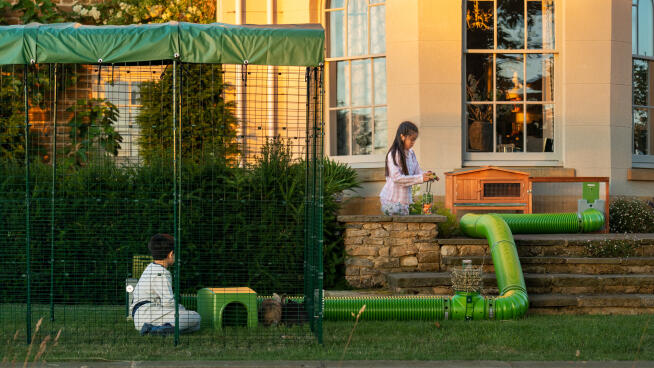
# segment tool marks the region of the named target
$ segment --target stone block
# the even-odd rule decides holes
[[[382,227],[380,223],[365,223],[364,225],[363,223],[362,229],[367,230],[371,230],[378,229]]]
[[[403,267],[414,267],[418,265],[418,259],[414,256],[405,256],[407,257],[402,257],[400,260],[400,265]]]
[[[417,248],[414,246],[405,246],[403,247],[394,247],[390,249],[390,256],[393,257],[398,257],[410,255],[415,255],[417,252]]]
[[[457,256],[459,253],[456,245],[444,245],[442,246],[441,247],[441,255],[444,256]]]
[[[367,230],[352,229],[350,228],[351,229],[346,229],[345,234],[345,236],[346,238],[351,237],[363,237],[371,235],[369,234],[371,233]]]
[[[346,252],[348,255],[353,256],[377,256],[378,254],[378,248],[374,247],[356,247]]]
[[[360,288],[365,287],[364,285],[364,281],[363,281],[361,276],[345,276],[345,278],[348,284],[353,287],[356,288]]]
[[[361,267],[360,270],[360,275],[363,276],[376,275],[380,272],[379,271],[372,268],[365,267]]]
[[[346,246],[351,245],[356,245],[363,244],[364,237],[345,237],[344,242],[344,243]]]
[[[388,257],[390,254],[390,247],[381,247],[380,249],[379,247],[378,255],[381,257]]]
[[[389,235],[393,238],[408,239],[415,239],[416,235],[416,233],[412,231],[391,231]]]
[[[377,269],[392,270],[392,269],[400,267],[400,262],[398,258],[381,257],[374,260],[374,268]]]
[[[439,263],[419,263],[417,267],[418,271],[430,272],[440,271],[440,267]]]
[[[397,223],[393,222],[391,226],[391,230],[400,231],[407,230],[408,228],[407,223]]]
[[[413,245],[413,239],[397,238],[388,238],[384,239],[384,245],[393,246],[406,246]]]
[[[364,245],[371,246],[380,246],[384,244],[384,239],[382,238],[368,237],[364,239]]]
[[[437,265],[440,261],[440,253],[436,252],[421,252],[417,254],[417,258],[418,262],[423,263],[437,263]]]
[[[389,231],[382,228],[378,228],[380,229],[371,230],[370,232],[370,236],[374,238],[386,238],[390,236],[390,232]]]
[[[416,231],[420,230],[420,223],[410,223],[408,224],[407,225],[407,229],[410,231]]]
[[[346,266],[345,271],[345,276],[356,276],[360,275],[360,267],[356,266]]]
[[[434,223],[421,223],[420,225],[420,229],[423,230],[437,230],[437,225]]]
[[[346,257],[345,261],[345,265],[348,266],[352,266],[369,267],[373,266],[373,262],[371,260],[363,258]]]
[[[428,252],[433,251],[440,252],[440,247],[438,243],[432,242],[421,242],[419,243],[415,243],[414,245],[418,248],[419,252]]]
[[[344,227],[347,229],[362,229],[363,227],[363,223],[345,223]]]

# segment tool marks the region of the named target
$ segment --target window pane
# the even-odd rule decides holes
[[[369,58],[364,60],[352,60],[351,69],[352,105],[355,106],[364,106],[371,105],[371,93],[370,62]]]
[[[374,104],[378,105],[382,104],[386,104],[386,58],[377,58],[373,60],[374,90]]]
[[[349,115],[347,110],[336,110],[337,146],[337,155],[349,155],[349,129],[350,125],[349,120]]]
[[[331,0],[329,8],[343,8],[344,6],[344,1],[346,0]]]
[[[653,49],[653,39],[654,33],[652,7],[652,0],[646,0],[644,1],[639,1],[638,6],[638,54],[646,56],[654,56]]]
[[[648,131],[647,133],[648,121],[648,115],[647,110],[643,109],[634,109],[633,121],[634,141],[634,155],[648,155],[647,143]]]
[[[349,100],[350,96],[348,77],[349,61],[331,62],[332,71],[331,69],[331,81],[330,85],[332,89],[330,92],[330,101],[332,107],[342,107],[351,105]]]
[[[370,22],[371,29],[370,34],[371,49],[370,53],[374,54],[385,53],[385,6],[376,6],[370,8],[370,13],[371,17]]]
[[[497,90],[496,93],[496,97],[498,101],[519,101],[523,100],[524,87],[523,62],[523,54],[497,54],[496,59],[497,76],[496,83]]]
[[[527,54],[526,75],[526,86],[527,100],[532,101],[553,101],[554,77],[554,56],[551,54]]]
[[[372,149],[372,145],[371,114],[371,109],[362,109],[352,110],[352,155],[357,155],[370,154]]]
[[[343,33],[344,31],[344,19],[343,11],[335,11],[333,12],[328,12],[327,14],[329,25],[329,57],[339,57],[344,56],[344,47],[345,42]]]
[[[378,108],[375,108],[374,117],[374,154],[385,154],[386,152],[388,142],[387,127],[387,111],[386,107],[382,107]]]
[[[494,38],[493,34],[494,30],[494,21],[493,14],[494,10],[493,1],[467,1],[466,18],[466,47],[469,49],[493,49],[494,45]]]
[[[632,6],[632,54],[637,54],[637,48],[638,50],[637,44],[638,40],[637,39],[637,8],[636,6]]]
[[[497,25],[498,29],[497,34],[498,49],[520,49],[524,48],[524,0],[497,0]]]
[[[469,104],[467,107],[467,152],[492,152],[493,150],[492,105],[475,105]]]
[[[530,49],[554,49],[554,5],[553,0],[544,0],[542,1],[530,1],[527,3],[528,31],[528,40],[527,47]]]
[[[370,4],[384,3],[386,1],[384,0],[369,0]]]
[[[497,105],[497,110],[496,115],[497,121],[496,128],[497,142],[496,152],[523,152],[523,134],[524,114],[523,105],[509,104],[511,105]]]
[[[525,116],[527,139],[527,152],[553,152],[554,122],[553,111],[554,113],[553,105],[527,105],[527,113]]]
[[[493,79],[492,72],[493,58],[492,54],[466,54],[466,71],[467,75],[466,80],[466,95],[467,101],[492,101],[493,97],[492,93],[493,89]]]
[[[367,24],[367,0],[348,0],[348,56],[355,56],[367,54],[368,33]]]
[[[633,87],[633,104],[643,106],[647,105],[648,97],[648,62],[644,60],[633,59],[633,75],[632,79]]]

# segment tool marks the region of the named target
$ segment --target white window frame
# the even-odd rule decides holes
[[[632,167],[637,168],[654,168],[654,156],[653,152],[654,148],[651,143],[652,139],[650,134],[654,134],[653,124],[651,119],[653,118],[649,113],[650,111],[654,111],[654,106],[648,106],[634,105],[633,94],[633,80],[632,81],[632,91],[631,128],[631,143]],[[638,108],[643,108],[648,110],[648,122],[649,126],[648,133],[648,155],[634,155],[634,136],[635,132],[633,126],[634,110]],[[631,74],[633,79],[633,60],[637,59],[649,62],[654,62],[654,56],[645,56],[632,53]],[[636,7],[636,13],[638,14],[638,3],[644,0],[634,0],[632,3],[632,16],[633,14],[633,8]],[[651,71],[648,64],[648,82],[651,75],[654,71]],[[648,101],[650,100],[650,96],[654,91],[649,90],[649,82],[648,85]],[[653,27],[654,25],[654,1],[652,6],[653,12],[652,17]],[[636,30],[636,40],[638,40],[639,27],[637,25]],[[632,28],[635,21],[638,24],[638,15],[634,21],[632,17]]]
[[[388,108],[387,102],[383,104],[367,105],[358,106],[350,105],[346,107],[332,107],[330,99],[332,86],[330,82],[331,78],[331,67],[333,63],[341,61],[348,61],[350,65],[348,72],[347,80],[351,85],[351,62],[357,60],[370,60],[370,71],[372,87],[371,93],[375,91],[374,82],[374,59],[378,58],[382,58],[386,59],[386,53],[381,54],[369,54],[354,56],[330,57],[326,57],[325,62],[325,112],[325,126],[327,141],[326,147],[328,156],[337,162],[346,163],[355,168],[371,168],[384,167],[384,160],[385,154],[353,155],[336,155],[337,145],[337,139],[336,122],[331,119],[332,111],[345,110],[350,111],[356,109],[362,109],[369,108],[374,111],[374,108]],[[344,16],[347,16],[347,11],[350,0],[344,0],[344,7],[340,8],[330,8],[330,0],[324,2],[324,8],[322,14],[324,27],[327,31],[328,38],[330,30],[328,22],[327,13],[335,11],[343,11]],[[346,17],[345,18],[343,35],[345,44],[344,49],[347,53],[348,33],[348,23]],[[378,6],[386,6],[386,0],[382,2],[368,5],[368,13],[367,17],[368,27],[370,31],[370,8]],[[373,150],[374,148],[374,113],[371,122]],[[352,143],[352,129],[350,120],[350,125],[348,141],[351,149]],[[369,51],[371,41],[370,32],[367,34],[368,49]],[[352,102],[352,92],[353,88],[349,88],[350,97],[348,101]],[[326,43],[327,49],[330,43]],[[388,75],[385,76],[387,81]]]
[[[563,136],[562,132],[564,128],[562,108],[562,87],[561,83],[562,77],[560,58],[561,38],[563,21],[561,19],[561,1],[555,0],[554,21],[555,49],[527,49],[526,40],[528,36],[527,7],[524,7],[524,27],[525,49],[497,49],[498,40],[497,15],[497,0],[493,0],[494,22],[493,49],[467,49],[467,26],[466,21],[467,3],[474,0],[464,0],[462,16],[462,48],[463,52],[462,63],[462,108],[461,112],[462,120],[462,144],[463,166],[478,166],[489,165],[512,166],[562,166]],[[493,110],[493,140],[495,148],[496,132],[496,105],[506,104],[511,105],[517,104],[522,105],[554,105],[554,152],[514,152],[510,153],[498,152],[467,152],[467,107],[468,103],[473,104],[491,105]],[[535,54],[543,55],[548,54],[554,55],[554,101],[496,101],[496,58],[497,54],[518,54],[522,55]],[[465,88],[467,84],[466,58],[468,54],[493,54],[493,101],[483,101],[468,102]],[[523,68],[526,68],[526,60],[523,60]],[[523,69],[523,78],[526,78],[526,73]],[[525,0],[525,4],[530,0]]]

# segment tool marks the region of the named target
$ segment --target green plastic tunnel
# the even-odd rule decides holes
[[[459,320],[496,319],[514,319],[523,316],[528,308],[528,297],[522,271],[512,233],[570,233],[599,231],[604,224],[603,214],[595,209],[588,209],[582,213],[540,214],[468,214],[462,217],[460,224],[461,230],[468,236],[487,239],[489,244],[496,275],[500,295],[496,297],[484,297],[476,293],[457,292],[453,297],[421,296],[349,297],[326,297],[324,301],[324,319],[329,320],[349,320],[366,304],[365,312],[359,317],[364,320],[432,320],[455,319]]]

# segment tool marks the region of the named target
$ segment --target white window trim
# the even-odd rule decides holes
[[[562,96],[563,95],[562,84],[563,71],[561,70],[560,49],[562,44],[559,35],[563,34],[562,29],[563,25],[560,0],[556,0],[554,17],[555,21],[555,49],[488,49],[466,49],[466,10],[465,5],[462,14],[462,46],[463,53],[461,71],[462,69],[462,108],[461,112],[462,132],[462,152],[463,166],[499,165],[512,166],[563,166],[563,132],[564,126]],[[467,100],[465,89],[467,83],[465,73],[466,55],[479,53],[490,54],[554,54],[554,101],[514,101],[518,104],[554,104],[554,152],[516,152],[512,153],[494,152],[467,152]],[[494,36],[495,42],[497,37],[497,19],[494,17]],[[508,101],[492,101],[491,105],[506,103]],[[525,19],[525,37],[527,37],[527,23]],[[496,1],[494,10],[496,13]],[[493,85],[495,89],[495,79]]]
[[[631,141],[632,163],[632,167],[637,168],[654,168],[654,154],[651,153],[654,147],[650,147],[650,155],[637,155],[633,154],[634,150],[634,141],[633,118],[633,109],[640,107],[633,104],[633,80],[632,81],[632,97],[631,120]],[[632,54],[632,62],[631,67],[633,79],[633,60],[638,59],[649,61],[654,61],[654,56],[645,56],[637,54]],[[636,31],[636,38],[638,39],[639,30],[637,26]],[[649,134],[654,134],[654,132],[650,129]],[[653,124],[649,120],[650,128],[651,128]],[[652,20],[654,23],[654,13],[652,16]],[[648,73],[652,73],[653,71],[648,69]],[[654,91],[648,91],[648,95],[652,93]],[[637,13],[636,22],[638,21],[638,15]],[[648,119],[652,119],[651,118],[648,114]],[[632,10],[634,6],[632,1]],[[632,27],[634,21],[632,18]]]
[[[351,110],[359,108],[368,108],[383,107],[388,108],[388,103],[360,107],[358,106],[349,106],[345,108],[332,107],[329,98],[331,94],[331,85],[329,82],[330,69],[333,62],[343,61],[368,60],[373,60],[376,58],[382,58],[386,59],[386,53],[381,54],[370,54],[355,56],[325,57],[325,88],[324,108],[326,112],[324,120],[325,122],[325,150],[329,158],[337,162],[346,163],[354,168],[373,168],[384,167],[384,154],[356,155],[335,155],[331,153],[336,151],[336,135],[335,122],[331,122],[331,112],[338,110]],[[341,8],[327,8],[328,1],[323,2],[323,7],[321,16],[324,29],[329,33],[329,27],[326,14],[335,11],[342,11],[347,15],[348,4],[349,0],[344,1],[345,6]],[[382,3],[369,4],[368,7],[386,6],[386,0]],[[347,43],[347,21],[344,25],[345,29],[345,39]],[[370,50],[370,33],[368,33],[368,47]],[[373,87],[374,92],[374,75],[371,74]],[[370,26],[370,14],[368,14],[368,26]],[[375,67],[371,61],[371,69]],[[351,68],[348,68],[348,73],[351,73]],[[374,135],[372,144],[374,150]],[[348,91],[352,94],[352,87]],[[325,48],[329,47],[326,41]],[[351,78],[347,81],[351,82]]]

